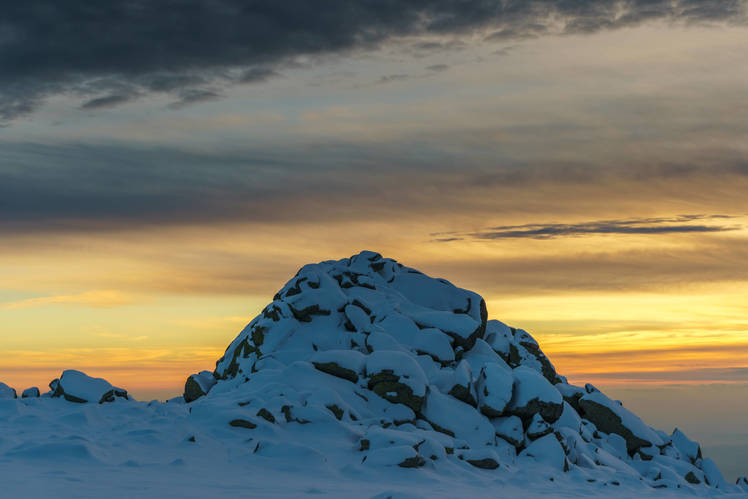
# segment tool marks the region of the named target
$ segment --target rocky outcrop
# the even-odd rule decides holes
[[[83,403],[98,403],[113,402],[117,399],[128,399],[127,391],[123,389],[115,387],[103,378],[97,378],[91,377],[82,372],[74,370],[65,370],[59,379],[54,380],[49,384],[52,391],[52,397],[61,397],[70,402]]]

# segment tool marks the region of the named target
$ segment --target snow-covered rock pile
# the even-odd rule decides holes
[[[517,469],[540,465],[557,473],[574,472],[590,482],[601,481],[616,486],[623,480],[635,480],[656,488],[687,488],[708,487],[735,490],[736,486],[728,485],[711,459],[704,458],[698,445],[676,429],[671,435],[649,428],[641,419],[591,385],[573,387],[559,374],[528,332],[488,319],[485,302],[480,296],[371,252],[363,252],[351,258],[304,266],[275,296],[273,301],[230,344],[211,377],[203,373],[189,377],[184,399],[207,406],[212,399],[235,399],[237,405],[226,425],[251,430],[259,426],[338,425],[345,438],[334,445],[349,445],[366,465],[420,468],[457,460],[482,469]]]

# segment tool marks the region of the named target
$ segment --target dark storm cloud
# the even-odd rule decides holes
[[[178,0],[171,2],[121,1],[102,2],[31,0],[23,2],[5,2],[0,23],[0,121],[7,121],[30,112],[49,95],[72,92],[80,94],[87,109],[122,103],[125,95],[111,90],[127,85],[134,93],[163,92],[206,92],[204,84],[230,84],[245,81],[259,81],[298,56],[324,55],[374,47],[397,37],[416,35],[455,36],[479,30],[490,32],[492,38],[515,39],[552,32],[583,33],[638,24],[655,18],[688,22],[721,22],[744,23],[745,0],[579,0],[542,0],[522,2],[479,0],[396,1],[374,2],[359,0],[296,1]],[[99,96],[88,83],[97,80]]]
[[[562,237],[608,234],[641,234],[648,235],[682,233],[698,233],[721,232],[735,230],[740,227],[725,225],[709,225],[699,224],[693,225],[687,223],[699,220],[723,220],[731,217],[720,215],[684,215],[676,218],[653,218],[622,220],[609,220],[597,221],[574,224],[531,224],[493,227],[484,231],[472,233],[468,236],[478,239],[498,239],[519,238],[548,239]],[[455,238],[448,238],[439,241],[449,241]]]
[[[495,212],[540,216],[560,207],[551,195],[547,205],[534,201],[537,186],[551,183],[561,199],[583,192],[606,199],[628,199],[631,195],[618,184],[598,192],[601,180],[612,173],[577,166],[571,171],[560,165],[529,166],[525,163],[513,164],[507,160],[502,168],[488,174],[479,166],[465,166],[455,173],[454,165],[465,161],[459,153],[455,157],[427,147],[414,149],[409,139],[399,143],[348,143],[338,142],[315,144],[293,143],[258,145],[199,152],[164,147],[121,145],[54,145],[1,143],[0,151],[0,234],[56,229],[78,230],[228,222],[287,222],[340,221],[365,218],[373,219],[411,214],[467,214]],[[520,232],[519,237],[545,237],[606,231],[619,233],[642,228],[669,225],[707,226],[726,231],[730,225],[723,219],[678,218],[668,222],[664,219],[593,222],[554,228],[547,225],[495,228],[431,235],[443,239],[495,237],[494,232]],[[667,169],[659,173],[648,164],[639,168],[629,167],[619,174],[645,178],[655,186],[650,194],[636,184],[636,193],[644,199],[666,199],[657,182],[672,183]],[[722,170],[710,168],[707,177],[696,175],[687,188],[704,192],[704,178],[735,186],[742,197],[743,172],[726,162]],[[715,203],[722,207],[728,194],[723,190],[715,192]],[[720,210],[703,199],[705,209]],[[579,217],[576,208],[567,215]]]

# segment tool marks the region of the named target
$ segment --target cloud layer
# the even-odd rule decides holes
[[[563,237],[576,237],[592,235],[617,234],[630,234],[647,235],[689,233],[707,233],[739,230],[741,226],[720,224],[694,224],[689,222],[700,221],[724,221],[735,217],[727,215],[682,215],[674,218],[648,218],[621,220],[607,220],[570,224],[553,223],[545,224],[532,224],[501,226],[493,227],[485,230],[464,235],[459,235],[455,233],[436,234],[436,242],[450,242],[469,238],[489,240],[522,238],[541,239],[549,239]]]
[[[471,1],[440,0],[436,1],[380,2],[333,0],[323,2],[262,0],[250,3],[233,0],[182,0],[171,2],[118,1],[99,3],[75,1],[61,3],[48,0],[32,0],[5,5],[0,31],[0,121],[7,122],[34,110],[47,97],[62,93],[79,94],[84,109],[96,109],[122,104],[149,93],[166,92],[175,95],[174,107],[219,95],[215,85],[261,82],[276,75],[282,67],[304,64],[306,58],[375,47],[397,38],[423,35],[452,36],[481,32],[491,39],[519,39],[557,33],[585,33],[635,25],[651,20],[665,20],[692,23],[713,22],[746,23],[745,0],[590,0],[575,2],[556,0],[536,0],[531,2]]]

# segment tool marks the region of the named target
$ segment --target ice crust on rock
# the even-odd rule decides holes
[[[409,483],[422,475],[425,483],[463,480],[462,484],[482,484],[459,494],[465,497],[519,480],[515,494],[529,486],[544,490],[542,484],[563,483],[581,495],[610,495],[619,489],[623,497],[642,497],[664,487],[703,496],[746,491],[748,483],[727,484],[712,460],[702,456],[699,446],[677,429],[670,436],[655,429],[592,386],[569,385],[527,332],[489,318],[484,300],[478,295],[371,252],[363,252],[350,258],[304,266],[274,297],[272,302],[238,334],[214,369],[189,376],[184,395],[164,403],[106,404],[100,408],[128,406],[119,417],[152,418],[159,432],[129,430],[122,446],[139,439],[154,445],[176,445],[169,455],[168,467],[185,466],[204,457],[210,463],[227,457],[221,466],[268,470],[305,469],[338,477],[365,477],[367,488],[387,477],[397,477]],[[0,415],[17,414],[44,403],[101,402],[128,395],[105,381],[76,371],[68,371],[49,385],[56,400],[4,400]],[[0,454],[19,456],[61,453],[89,463],[107,459],[107,449],[97,442],[60,441],[55,436],[38,448],[20,443],[12,447],[0,441]],[[65,419],[78,428],[89,423],[91,412],[66,408]],[[7,386],[0,384],[0,398],[14,398]]]

